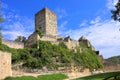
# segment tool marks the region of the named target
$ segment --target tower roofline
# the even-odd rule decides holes
[[[43,12],[46,11],[44,12],[48,11],[52,12],[55,16],[56,15],[55,12],[54,12],[48,8],[46,7],[43,8],[36,13],[35,15],[36,15],[43,11]]]

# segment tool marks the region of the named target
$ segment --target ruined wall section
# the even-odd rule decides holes
[[[64,43],[67,45],[68,49],[75,50],[76,50],[76,49],[79,45],[78,41],[73,40],[69,40],[68,42],[65,41]]]
[[[30,35],[25,43],[25,47],[29,47],[34,44],[39,40],[45,41],[49,41],[54,44],[55,43],[57,42],[57,37],[55,36],[50,35],[52,36],[48,35],[41,36],[43,37],[41,39],[38,34],[34,32],[34,33]]]
[[[0,80],[3,79],[8,76],[12,76],[11,63],[11,53],[3,52],[0,51]]]
[[[48,35],[50,36],[46,35],[41,38],[39,36],[39,40],[46,41],[51,41],[52,42],[57,41],[57,37],[56,36]]]
[[[18,42],[7,40],[2,40],[2,43],[8,46],[9,47],[17,49],[23,49],[24,47],[24,43],[20,42]]]
[[[34,32],[34,33],[30,35],[25,43],[25,47],[29,47],[37,42],[39,38],[39,35],[38,34]]]

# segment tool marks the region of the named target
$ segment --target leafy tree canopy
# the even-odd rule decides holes
[[[43,36],[42,32],[40,32],[42,31],[37,29],[35,32],[40,36],[41,39]]]
[[[0,47],[0,50],[10,52],[12,53],[12,61],[13,65],[15,63],[22,62],[24,63],[23,66],[31,68],[41,68],[45,66],[49,69],[58,69],[58,67],[68,67],[72,66],[73,63],[74,65],[74,66],[78,67],[83,66],[85,68],[89,68],[90,70],[95,69],[102,68],[103,66],[103,65],[99,58],[96,54],[95,51],[91,50],[90,48],[86,48],[83,52],[81,52],[78,50],[75,52],[72,51],[68,49],[64,43],[60,43],[59,45],[52,44],[48,41],[38,41],[39,47],[40,48],[36,48],[36,45],[37,43],[30,48],[26,49],[16,49],[10,48],[2,44]]]
[[[3,22],[4,21],[2,15],[2,10],[1,12],[2,7],[2,3],[0,1],[0,22]]]
[[[4,21],[2,16],[1,7],[2,9],[1,3],[0,1],[0,23]],[[2,29],[0,25],[0,46],[2,42],[2,36],[1,29]]]
[[[25,42],[26,41],[26,37],[22,36],[17,36],[17,38],[13,41],[20,42]]]
[[[115,6],[115,10],[111,10],[112,16],[112,17],[115,21],[119,21],[120,23],[120,0],[118,0],[117,4]]]

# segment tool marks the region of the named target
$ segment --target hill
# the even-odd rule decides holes
[[[59,70],[62,66],[62,69],[63,71],[69,69],[73,66],[79,69],[80,70],[85,68],[89,68],[90,70],[95,69],[102,68],[103,66],[103,65],[98,55],[96,55],[96,52],[90,47],[85,46],[87,45],[82,44],[81,48],[79,48],[78,46],[77,51],[73,51],[67,48],[67,46],[62,42],[57,45],[53,44],[50,43],[52,42],[46,41],[38,41],[37,44],[32,45],[30,48],[18,49],[11,48],[3,44],[0,45],[0,50],[3,51],[11,52],[12,54],[12,63],[14,64],[18,64],[22,63],[21,66],[23,68],[28,67],[26,68],[35,69],[43,69],[44,67],[48,70]],[[83,49],[82,52],[80,49]],[[39,47],[39,48],[36,47],[40,46]]]
[[[111,57],[107,59],[104,60],[110,63],[116,64],[120,64],[120,56],[115,56]]]
[[[107,71],[111,71],[120,70],[120,56],[115,56],[111,57],[107,59],[104,60],[104,64],[106,72]]]

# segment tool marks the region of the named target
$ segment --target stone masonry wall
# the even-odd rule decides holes
[[[18,42],[8,40],[4,40],[1,42],[9,47],[17,49],[21,48],[20,49],[24,48],[24,43]]]
[[[11,65],[11,53],[3,52],[0,51],[0,80],[1,80],[8,76],[12,76]]]
[[[47,35],[52,35],[57,36],[58,35],[57,22],[57,18],[55,13],[46,8],[46,14],[45,12],[46,17],[45,15],[46,19],[46,31]]]
[[[43,9],[36,13],[35,18],[35,31],[36,29],[41,30],[44,35],[54,35],[54,36],[58,35],[57,25],[56,14],[48,9],[46,8]]]
[[[34,32],[34,33],[30,35],[25,43],[25,47],[29,47],[37,42],[38,38],[38,34]]]
[[[43,34],[46,34],[46,26],[45,21],[46,23],[45,14],[45,9],[44,9],[40,11],[35,14],[35,30],[41,30]]]
[[[74,41],[70,41],[66,42],[65,43],[69,49],[73,50],[77,49],[75,48],[79,46],[79,45],[78,41],[72,40]]]

